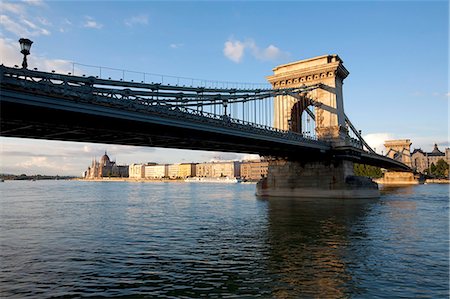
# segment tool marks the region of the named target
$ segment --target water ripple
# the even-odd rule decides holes
[[[80,297],[163,298],[298,298],[307,297],[330,298],[365,297],[389,298],[396,297],[448,297],[448,190],[446,186],[429,185],[385,190],[379,200],[362,201],[322,200],[261,200],[254,198],[254,185],[138,184],[122,182],[108,184],[66,181],[8,182],[1,184],[0,213],[0,293],[2,298],[76,298]]]

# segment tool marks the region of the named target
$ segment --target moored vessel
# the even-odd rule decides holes
[[[193,177],[185,179],[185,182],[206,183],[239,183],[242,181],[241,180],[236,178],[222,177]]]

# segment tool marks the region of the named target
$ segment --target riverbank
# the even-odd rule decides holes
[[[184,182],[184,179],[149,179],[141,178],[143,179],[135,178],[107,178],[87,179],[77,178],[76,181],[95,182],[128,182],[149,183],[159,183],[163,182],[174,183],[179,183]]]
[[[137,178],[103,178],[89,179],[79,178],[75,178],[71,180],[73,180],[77,181],[94,182],[126,182],[149,183],[162,183],[160,182],[169,183],[190,183],[185,181],[185,179],[159,179]],[[242,181],[236,181],[235,183],[240,182],[238,183],[247,184],[256,184],[258,180],[246,180]],[[215,181],[206,181],[199,180],[199,182],[203,183],[210,183],[219,182],[219,180]],[[195,181],[194,179],[193,182]]]
[[[450,179],[426,179],[425,184],[450,184]]]
[[[70,180],[90,182],[125,182],[148,183],[162,183],[160,182],[169,183],[185,183],[184,179],[162,179],[130,178],[103,178],[91,179],[75,178],[70,179]],[[423,183],[428,184],[450,184],[450,179],[428,179]],[[253,181],[244,181],[241,183],[254,184],[258,181],[251,180]],[[377,183],[381,185],[386,185],[379,181]],[[407,183],[402,185],[408,185]]]

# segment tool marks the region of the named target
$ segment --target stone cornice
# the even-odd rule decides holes
[[[347,77],[349,73],[347,69],[343,66],[342,62],[339,58],[338,60],[333,62],[301,69],[294,70],[278,74],[265,77],[274,87],[278,87],[280,88],[295,85],[311,84],[329,78],[336,77],[343,80]],[[295,63],[284,65],[285,66],[295,65]]]
[[[273,69],[274,73],[275,73],[279,70],[293,66],[294,66],[300,63],[306,63],[314,61],[322,60],[327,59],[329,62],[333,56],[336,60],[341,61],[343,61],[336,55],[321,55],[323,56],[312,57],[314,58],[309,58],[304,60],[292,62],[285,64],[277,66],[274,68]]]

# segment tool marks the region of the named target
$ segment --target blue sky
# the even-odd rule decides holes
[[[410,138],[414,147],[430,151],[434,142],[442,148],[449,146],[448,127],[449,102],[448,71],[449,5],[447,1],[350,1],[310,1],[271,2],[241,1],[213,2],[167,1],[163,2],[143,1],[33,1],[0,1],[0,44],[1,62],[10,66],[21,63],[18,39],[26,36],[34,41],[29,59],[29,65],[43,70],[72,71],[72,62],[145,72],[214,80],[263,83],[274,67],[280,64],[326,54],[339,54],[350,73],[344,84],[344,104],[346,113],[372,146],[381,151],[384,139]],[[100,157],[105,149],[121,164],[152,161],[163,163],[208,161],[212,159],[239,159],[245,155],[134,147],[7,138],[1,138],[0,172],[17,173],[80,174],[94,157]]]

